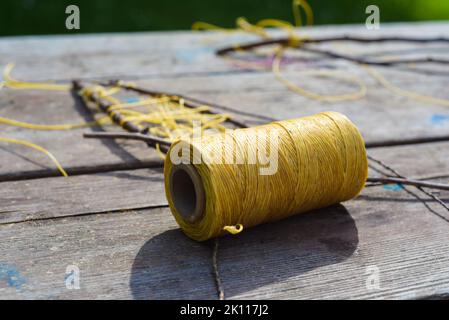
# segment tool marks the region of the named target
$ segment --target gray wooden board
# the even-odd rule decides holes
[[[382,87],[375,81],[362,68],[351,68],[350,73],[363,80],[368,86],[367,96],[359,100],[334,103],[311,100],[290,91],[283,84],[279,83],[271,73],[263,73],[239,75],[229,75],[225,77],[203,77],[193,78],[186,83],[183,79],[165,79],[141,81],[142,86],[163,90],[170,87],[173,92],[181,92],[210,101],[251,113],[258,114],[278,119],[287,119],[310,115],[324,111],[338,111],[348,116],[359,127],[367,142],[424,137],[449,134],[449,112],[447,106],[434,105],[408,99],[394,94]],[[405,73],[395,70],[387,70],[379,69],[382,74],[398,86],[425,94],[429,93],[438,97],[449,99],[446,88],[449,84],[449,78],[440,76],[435,77]],[[333,80],[301,75],[301,70],[285,72],[285,76],[291,80],[308,89],[323,94],[339,94],[354,91],[354,86]]]
[[[286,67],[285,75],[294,82],[322,93],[340,93],[354,90],[353,86],[337,81],[303,75],[303,70],[309,68],[340,69],[356,75],[369,85],[368,96],[362,100],[337,103],[325,103],[307,99],[289,91],[268,72],[249,72],[245,67],[237,66],[214,55],[214,49],[239,42],[254,41],[256,37],[242,33],[207,33],[174,32],[170,33],[149,33],[0,38],[0,66],[12,61],[18,64],[13,74],[16,78],[28,80],[88,78],[104,76],[142,79],[138,83],[150,88],[187,94],[244,111],[281,119],[303,116],[326,110],[345,112],[360,128],[368,142],[448,134],[449,127],[447,107],[428,104],[397,96],[382,88],[359,67],[346,62],[305,55],[301,61]],[[65,132],[40,132],[1,125],[3,134],[9,137],[30,140],[50,150],[71,173],[83,173],[116,169],[130,169],[162,164],[155,150],[144,148],[142,143],[120,143],[82,140],[81,133],[92,129],[81,129]],[[89,115],[67,93],[39,92],[26,90],[12,91],[3,88],[0,93],[0,116],[36,123],[75,123],[89,119]],[[58,175],[57,171],[45,155],[24,147],[2,143],[0,147],[0,180]],[[422,36],[449,36],[449,23],[427,23],[423,24],[384,24],[381,30],[373,32],[361,26],[328,26],[304,29],[304,33],[313,37],[349,34],[370,37],[385,35]],[[440,44],[419,45],[399,43],[371,44],[329,43],[320,46],[345,53],[396,57],[400,54],[417,55],[447,56],[447,46]],[[397,86],[447,99],[448,75],[440,65],[431,75],[416,73],[417,66],[409,71],[381,70]],[[283,32],[273,32],[273,36],[280,36]]]
[[[301,215],[279,222],[253,228],[240,235],[220,240],[219,263],[222,280],[228,298],[415,298],[448,294],[449,286],[448,223],[431,213],[416,199],[403,192],[371,188],[358,199],[333,207]],[[3,275],[0,284],[0,298],[68,298],[125,299],[188,298],[215,299],[216,295],[211,269],[211,248],[209,243],[197,243],[182,235],[167,207],[126,212],[0,225],[2,257],[0,267]],[[77,265],[80,270],[81,290],[68,290],[65,285],[67,265]],[[366,289],[367,271],[379,267],[380,289]]]
[[[168,90],[182,93],[251,113],[281,119],[289,119],[331,110],[341,112],[353,120],[358,126],[368,142],[436,136],[449,134],[449,115],[447,107],[422,103],[397,96],[380,87],[370,78],[365,80],[369,85],[368,96],[361,100],[349,102],[329,103],[308,100],[291,92],[273,78],[272,73],[249,73],[220,76],[211,76],[141,81],[142,86],[160,90]],[[28,140],[45,147],[55,155],[65,168],[72,172],[94,171],[101,168],[132,168],[161,164],[161,159],[155,150],[147,148],[140,142],[123,142],[88,140],[82,138],[82,133],[94,129],[88,128],[66,131],[38,131],[2,125],[2,136]],[[92,118],[81,105],[74,102],[70,94],[64,93],[2,90],[0,97],[0,116],[33,123],[47,124],[78,123]],[[0,179],[15,179],[21,176],[40,175],[58,175],[56,169],[45,154],[20,146],[1,143],[0,148]],[[447,93],[448,78],[440,77],[435,78],[421,75],[419,85],[441,97]],[[335,85],[335,82],[307,77],[308,87],[316,87],[323,92],[322,86],[326,84],[331,91],[338,92],[353,90],[349,85]],[[414,80],[400,71],[382,71],[402,87],[415,87]],[[265,120],[244,118],[249,126]],[[358,69],[353,72],[361,77],[366,76],[365,70]],[[111,126],[104,130],[119,130]],[[295,73],[291,70],[287,75]]]
[[[168,208],[150,208],[167,203],[163,197],[161,174],[150,170],[135,170],[68,178],[51,178],[1,183],[1,199],[14,208],[12,201],[18,201],[15,208],[24,215],[3,215],[17,222],[0,225],[0,248],[2,255],[0,262],[0,298],[91,298],[102,299],[187,298],[216,299],[216,291],[211,268],[211,243],[197,243],[184,236],[177,226]],[[372,187],[365,189],[359,197],[340,205],[304,214],[282,221],[249,229],[240,235],[220,239],[219,266],[227,298],[406,298],[443,297],[449,295],[449,255],[447,249],[449,238],[449,214],[442,207],[418,191],[414,191],[424,202],[397,188]],[[425,144],[372,149],[369,153],[406,175],[417,176],[448,173],[448,143]],[[77,265],[80,270],[81,290],[68,290],[65,284],[67,265]],[[379,268],[380,288],[367,289],[368,275]],[[439,196],[447,202],[449,194],[440,192]],[[36,206],[23,199],[27,196],[32,197]]]
[[[227,33],[219,32],[166,32],[111,34],[74,35],[69,36],[7,37],[0,39],[0,66],[14,61],[18,65],[14,74],[19,78],[34,80],[70,80],[74,78],[123,77],[176,77],[183,74],[232,72],[234,69],[228,64],[214,55],[214,50],[227,46],[257,40],[255,36],[240,32]],[[303,29],[300,34],[314,37],[350,34],[370,37],[394,35],[411,36],[449,36],[449,23],[382,24],[381,30],[367,30],[364,24],[341,26],[322,26]],[[392,47],[387,44],[374,44],[370,46],[349,46],[354,50],[363,54],[365,48],[371,51],[391,54]],[[411,48],[406,44],[400,44],[395,48]],[[272,32],[273,36],[286,35],[282,32]]]
[[[137,209],[167,205],[164,188],[162,169],[149,169],[114,171],[84,175],[78,175],[65,178],[61,177],[5,182],[0,183],[0,224],[30,220],[103,212],[122,210]],[[402,174],[412,178],[440,175],[449,177],[449,142],[423,144],[369,149],[368,153],[392,166]],[[370,176],[379,176],[377,172],[370,170]]]
[[[162,162],[156,153],[139,142],[105,142],[81,139],[81,133],[95,128],[56,132],[33,131],[3,125],[1,136],[30,140],[49,149],[73,175],[68,178],[40,178],[59,174],[45,155],[19,146],[2,144],[0,151],[0,180],[18,180],[0,183],[0,298],[42,299],[65,298],[126,299],[189,298],[214,299],[216,294],[211,264],[211,243],[195,243],[182,234],[166,206],[161,169]],[[414,188],[410,188],[420,200],[396,185],[366,188],[359,197],[340,205],[304,214],[279,222],[253,228],[239,235],[220,239],[219,266],[227,298],[444,298],[449,296],[448,213],[442,206]],[[301,61],[296,61],[296,53],[290,53],[284,76],[309,89],[325,93],[339,93],[353,88],[346,84],[305,75],[301,71],[308,67],[346,70],[368,84],[368,96],[362,100],[333,104],[316,102],[291,93],[268,72],[251,71],[216,57],[213,50],[224,46],[257,39],[244,34],[173,32],[75,36],[16,37],[0,39],[0,63],[17,62],[13,75],[19,79],[68,81],[74,78],[108,78],[139,79],[138,83],[151,89],[183,93],[245,111],[281,119],[307,115],[326,110],[335,110],[347,114],[360,128],[368,142],[449,134],[447,108],[409,100],[392,94],[380,86],[361,69],[346,62],[303,55]],[[0,116],[36,123],[74,123],[90,119],[91,115],[75,103],[69,94],[59,92],[15,91],[4,89],[0,91]],[[449,168],[449,142],[369,149],[369,153],[409,177],[442,176],[438,181],[447,183]],[[393,83],[403,88],[447,99],[447,69],[440,66],[426,65],[379,70]],[[394,35],[413,36],[449,36],[449,24],[445,23],[383,25],[380,31],[368,31],[362,26],[332,26],[304,29],[311,36],[351,35],[368,36]],[[372,57],[420,57],[430,55],[447,59],[447,46],[441,45],[329,43],[319,46],[348,54],[359,54]],[[81,290],[69,290],[65,286],[67,265],[77,265],[80,270]],[[379,270],[380,287],[370,289],[366,286],[369,272]],[[448,202],[449,193],[435,191],[435,195]],[[370,176],[379,174],[370,169]],[[245,117],[248,124],[256,123]]]
[[[97,213],[163,206],[167,206],[161,169],[142,169],[138,170],[116,171],[76,176],[66,178],[59,177],[53,178],[15,181],[3,183],[0,193],[0,224],[40,219]]]
[[[102,141],[94,139],[87,140],[82,137],[83,132],[103,130],[120,130],[113,126],[83,128],[66,131],[42,131],[25,129],[3,124],[1,136],[31,141],[51,151],[66,169],[73,172],[79,171],[106,170],[113,168],[131,168],[156,165],[160,166],[162,161],[155,151],[141,142],[125,141],[119,145],[114,141]],[[0,115],[21,121],[44,124],[75,124],[94,120],[92,114],[81,104],[72,98],[69,93],[61,92],[52,92],[51,94],[33,91],[10,91],[4,90],[1,94]],[[1,155],[0,166],[0,179],[13,179],[34,174],[41,175],[59,175],[52,163],[46,155],[35,150],[12,144],[1,143],[0,149]],[[98,113],[97,118],[103,114]]]

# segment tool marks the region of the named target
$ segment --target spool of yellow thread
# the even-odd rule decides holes
[[[367,178],[368,165],[364,141],[357,127],[345,116],[336,112],[323,112],[313,116],[277,122],[253,128],[232,130],[232,132],[212,134],[187,140],[179,140],[173,143],[167,155],[164,168],[166,196],[175,219],[187,236],[198,241],[202,241],[229,233],[236,233],[242,226],[246,228],[277,220],[310,210],[324,207],[351,199],[361,191]],[[276,169],[272,170],[275,165],[266,159],[277,160]],[[277,146],[273,144],[277,137]]]

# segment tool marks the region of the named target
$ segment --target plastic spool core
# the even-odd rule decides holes
[[[184,220],[190,222],[194,222],[198,220],[203,216],[205,207],[205,193],[201,178],[194,166],[185,164],[180,164],[172,167],[170,177],[170,191],[173,201],[175,207]]]

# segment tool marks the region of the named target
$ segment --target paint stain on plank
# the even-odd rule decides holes
[[[2,263],[0,263],[0,282],[5,282],[9,287],[13,287],[17,290],[21,290],[23,285],[26,283],[26,278],[21,275],[17,268],[13,265]]]
[[[441,126],[449,124],[449,114],[433,114],[430,119],[431,124],[434,125]]]
[[[402,185],[400,184],[387,184],[382,187],[387,190],[397,191],[403,189]]]

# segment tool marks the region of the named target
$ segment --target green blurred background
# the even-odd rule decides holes
[[[173,0],[169,1],[159,0],[69,0],[0,0],[0,35],[62,34],[77,33],[118,32],[166,30],[184,30],[189,29],[194,21],[200,20],[227,27],[234,26],[236,17],[245,16],[252,22],[264,18],[274,18],[292,21],[291,6],[291,0]],[[315,15],[315,24],[329,24],[364,23],[366,18],[365,9],[370,4],[379,5],[381,22],[406,21],[449,20],[449,0],[309,0]],[[81,13],[81,30],[65,30],[65,7],[71,4],[79,5]]]

